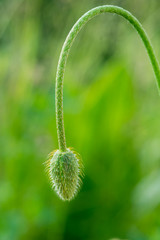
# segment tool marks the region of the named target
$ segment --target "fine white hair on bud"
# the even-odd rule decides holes
[[[82,172],[83,167],[82,166],[82,162],[80,156],[75,152],[67,148],[68,149],[64,152],[57,150],[50,154],[50,158],[47,162],[47,169],[52,186],[60,198],[65,201],[67,200],[71,200],[75,196],[78,191],[81,184]]]

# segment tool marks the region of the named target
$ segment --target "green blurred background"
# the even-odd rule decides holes
[[[75,199],[70,202],[62,202],[52,190],[44,169],[44,163],[49,152],[58,148],[56,131],[54,90],[56,68],[60,52],[64,39],[74,23],[83,13],[96,6],[106,4],[114,4],[130,10],[142,23],[151,39],[157,55],[160,61],[160,0],[149,1],[97,0],[0,0],[0,7],[0,173],[0,240],[53,240],[105,240],[114,238],[136,240],[160,240],[160,101],[152,68],[144,47],[138,35],[126,20],[112,14],[107,14],[97,17],[88,23],[80,33],[71,50],[66,69],[64,85],[64,116],[66,132],[67,145],[75,148],[82,156],[85,168],[85,175],[81,190]]]

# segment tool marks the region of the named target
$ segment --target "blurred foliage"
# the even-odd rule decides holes
[[[150,36],[158,56],[160,56],[159,40],[160,36],[160,4],[159,0],[149,1],[141,0],[137,1],[103,0],[83,0],[79,1],[69,0],[11,0],[0,0],[0,132],[0,240],[54,239],[59,240],[98,240],[111,239],[115,238],[137,240],[160,240],[160,234],[160,110],[160,101],[149,59],[139,38],[134,30],[120,17],[108,14],[95,18],[81,31],[72,48],[66,70],[64,86],[64,114],[67,142],[68,146],[73,146],[83,157],[85,168],[85,175],[83,186],[77,197],[71,202],[62,202],[51,189],[43,167],[47,154],[57,147],[57,140],[55,120],[54,93],[55,74],[59,55],[63,42],[68,32],[77,19],[85,12],[91,8],[103,4],[115,4],[130,10],[143,24]]]

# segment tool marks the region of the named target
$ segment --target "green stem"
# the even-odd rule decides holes
[[[157,81],[158,87],[160,90],[160,69],[158,61],[156,57],[151,43],[145,31],[139,21],[129,12],[119,7],[111,5],[103,5],[105,6],[100,6],[92,9],[83,15],[75,24],[72,28],[67,37],[63,45],[60,56],[57,69],[56,82],[56,117],[57,129],[59,148],[62,151],[66,151],[66,144],[64,127],[63,116],[63,81],[65,68],[69,52],[73,42],[75,38],[83,26],[91,19],[96,16],[106,12],[113,13],[115,13],[123,17],[131,23],[138,33],[142,40],[148,53]]]

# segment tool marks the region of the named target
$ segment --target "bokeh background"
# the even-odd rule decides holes
[[[0,7],[0,240],[76,240],[96,240],[119,239],[142,240],[160,240],[160,100],[152,68],[144,47],[138,35],[126,20],[112,14],[107,14],[97,17],[88,23],[79,34],[72,47],[66,68],[64,86],[64,116],[67,141],[67,145],[75,148],[82,156],[85,168],[85,175],[81,190],[75,199],[70,202],[62,202],[51,188],[44,169],[44,163],[49,152],[58,148],[56,131],[54,90],[56,69],[59,55],[64,39],[74,23],[83,13],[96,6],[106,4],[115,4],[131,11],[142,23],[151,39],[157,55],[160,61],[160,0],[123,1],[117,0],[33,0],[0,0]]]

